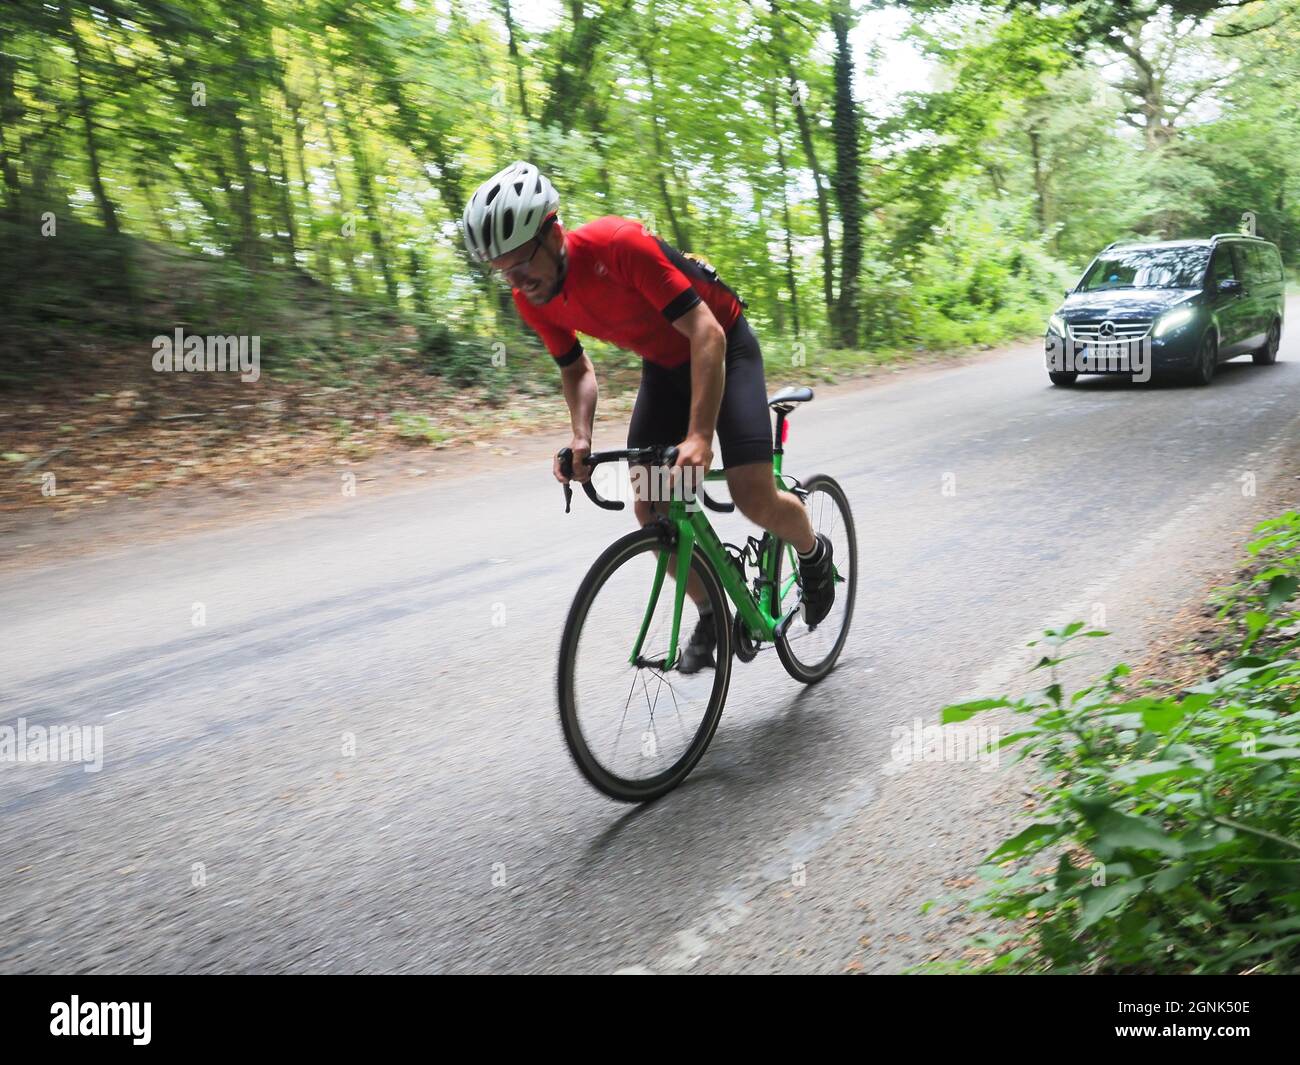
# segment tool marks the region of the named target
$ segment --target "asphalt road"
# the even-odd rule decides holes
[[[884,800],[891,725],[936,718],[939,707],[998,679],[989,672],[1056,610],[1105,596],[1115,625],[1137,647],[1145,620],[1127,605],[1138,588],[1157,598],[1186,566],[1183,553],[1238,547],[1215,539],[1251,517],[1245,475],[1276,485],[1300,426],[1300,338],[1295,307],[1278,366],[1226,365],[1211,388],[1137,386],[1086,378],[1073,390],[1052,389],[1031,348],[953,369],[909,375],[887,385],[822,397],[793,416],[787,470],[835,474],[854,503],[862,555],[857,618],[839,670],[817,688],[801,690],[770,652],[738,668],[714,745],[686,785],[655,806],[634,810],[601,798],[577,775],[560,738],[553,686],[560,627],[578,579],[603,545],[630,524],[577,498],[568,517],[546,466],[531,455],[503,471],[441,479],[401,496],[358,497],[301,517],[188,536],[0,577],[0,723],[103,725],[104,766],[0,764],[0,971],[585,971],[783,968],[838,970],[840,926],[799,920],[800,949],[786,954],[773,901],[791,895],[790,868],[804,868],[824,907],[855,897],[868,870],[833,844]],[[870,877],[925,898],[918,857],[934,842],[918,824],[897,817],[874,829]],[[976,843],[987,834],[984,800],[942,802],[922,792],[912,801]],[[879,969],[893,967],[892,954],[866,950]],[[771,388],[799,379],[773,367]]]

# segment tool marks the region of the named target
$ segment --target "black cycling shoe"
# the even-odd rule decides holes
[[[714,656],[717,641],[714,614],[708,613],[700,616],[694,631],[681,657],[678,667],[679,672],[685,674],[693,674],[706,667],[717,668]]]
[[[807,562],[800,558],[799,575],[802,588],[802,604],[805,623],[811,628],[820,623],[830,613],[835,597],[835,588],[832,544],[824,534],[817,534],[817,539],[822,549],[815,561]]]

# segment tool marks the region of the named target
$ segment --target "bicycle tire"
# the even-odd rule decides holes
[[[837,596],[843,594],[846,608],[840,632],[831,649],[824,657],[815,663],[803,662],[791,645],[791,634],[798,622],[793,623],[774,641],[777,653],[787,672],[795,679],[807,684],[814,684],[825,678],[834,668],[841,654],[851,626],[856,596],[858,565],[858,552],[856,530],[846,494],[836,480],[824,474],[817,474],[802,483],[810,498],[817,491],[824,491],[834,500],[843,519],[850,556],[848,578],[837,591]],[[782,562],[785,557],[785,542],[778,543],[776,571],[776,587],[780,587]]]
[[[662,526],[649,525],[616,540],[595,561],[581,583],[566,618],[560,650],[557,684],[561,722],[565,741],[578,768],[591,785],[609,797],[624,802],[641,803],[655,800],[680,785],[700,760],[713,737],[727,695],[733,659],[731,622],[727,599],[719,577],[697,546],[692,555],[692,570],[699,574],[713,608],[718,627],[713,686],[705,713],[690,745],[674,764],[660,773],[640,781],[621,776],[604,765],[592,750],[580,724],[575,686],[575,667],[584,624],[601,589],[620,567],[646,551],[664,549],[667,544]],[[660,595],[672,594],[673,582],[667,578]],[[683,632],[679,637],[684,642],[690,634]]]

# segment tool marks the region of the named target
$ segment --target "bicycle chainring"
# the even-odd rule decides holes
[[[741,662],[747,663],[753,660],[758,652],[758,647],[752,639],[741,617],[738,613],[733,620],[733,644],[735,655]]]

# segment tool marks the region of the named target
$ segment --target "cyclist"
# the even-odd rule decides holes
[[[689,258],[630,219],[609,215],[566,232],[558,219],[559,195],[533,164],[513,163],[483,183],[468,201],[462,220],[467,249],[509,284],[521,317],[539,336],[561,370],[563,392],[571,416],[574,478],[582,483],[591,473],[581,460],[590,454],[597,392],[595,371],[576,334],[580,332],[637,353],[642,359],[642,379],[629,426],[627,446],[677,445],[677,464],[701,479],[713,461],[712,441],[716,430],[731,498],[747,518],[797,549],[806,622],[814,626],[828,614],[834,599],[832,545],[825,535],[815,533],[799,498],[776,487],[772,473],[772,438],[761,351],[742,311],[744,305],[707,264]],[[688,674],[714,664],[714,629],[705,592],[692,574],[687,591],[703,612],[678,668]],[[635,500],[636,519],[643,525],[654,519],[655,506],[649,499]],[[557,458],[553,475],[565,483]]]

